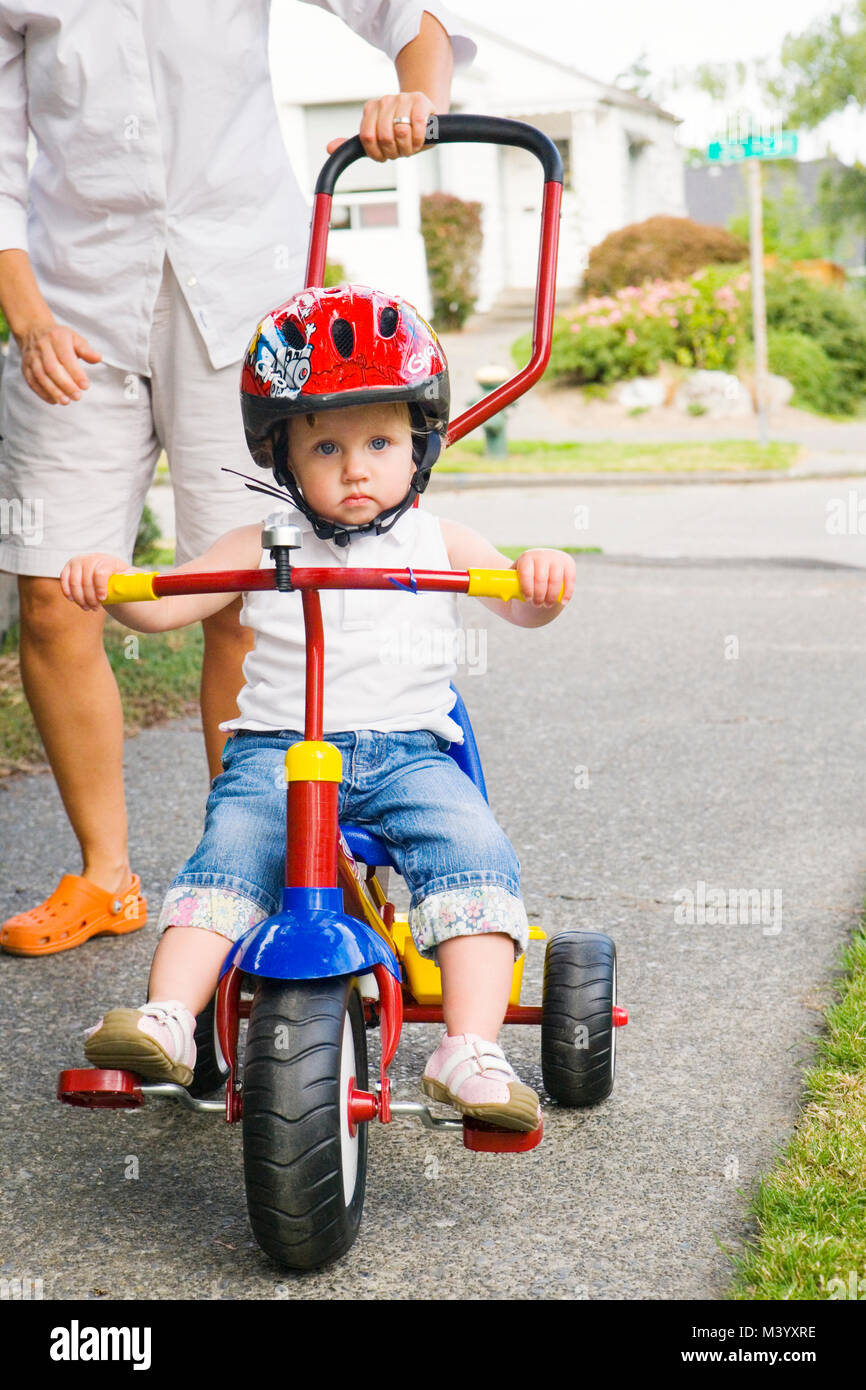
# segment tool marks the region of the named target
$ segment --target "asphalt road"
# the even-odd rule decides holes
[[[747,1196],[794,1127],[806,1061],[843,943],[858,919],[864,892],[864,580],[858,571],[793,565],[631,562],[589,557],[579,562],[579,594],[565,618],[538,633],[509,628],[478,607],[467,610],[475,664],[457,677],[477,729],[494,809],[519,850],[530,917],[550,932],[574,926],[608,931],[618,943],[621,997],[632,1017],[619,1042],[615,1093],[599,1108],[576,1114],[545,1102],[545,1141],[527,1156],[471,1155],[453,1134],[433,1135],[406,1121],[373,1130],[365,1214],[359,1241],[342,1263],[309,1276],[282,1275],[254,1245],[245,1216],[239,1131],[155,1102],[138,1113],[91,1113],[64,1108],[53,1099],[58,1071],[83,1061],[81,1033],[109,1005],[138,1003],[143,997],[161,894],[198,837],[206,789],[201,737],[192,720],[147,732],[126,746],[133,859],[151,902],[152,922],[140,933],[39,960],[0,956],[5,1022],[0,1074],[2,1277],[42,1277],[46,1299],[378,1298],[681,1299],[722,1297],[731,1273],[727,1255],[747,1232]],[[3,917],[41,899],[62,872],[78,870],[74,842],[49,775],[15,779],[0,789],[0,911]],[[772,909],[763,922],[684,921],[683,904],[711,890],[764,892]],[[412,1097],[438,1029],[407,1026],[393,1070],[397,1096]],[[541,1088],[537,1031],[510,1027],[502,1034],[506,1051],[524,1080]],[[538,1000],[543,946],[533,946],[523,999]]]

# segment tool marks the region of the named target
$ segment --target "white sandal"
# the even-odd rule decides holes
[[[425,1068],[421,1083],[423,1092],[433,1099],[452,1106],[462,1113],[502,1128],[526,1131],[535,1130],[542,1119],[537,1093],[518,1079],[499,1046],[474,1034],[446,1035]]]
[[[149,1003],[137,1009],[111,1009],[96,1026],[86,1032],[85,1056],[96,1067],[129,1069],[149,1080],[174,1081],[186,1087],[191,1083],[196,1056],[194,1037],[196,1022],[194,1015],[177,1000]]]

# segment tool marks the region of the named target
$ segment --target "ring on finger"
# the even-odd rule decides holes
[[[411,117],[398,116],[393,118],[392,123],[394,125],[405,125],[412,126],[412,121]]]

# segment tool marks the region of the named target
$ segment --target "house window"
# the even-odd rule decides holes
[[[360,205],[360,224],[361,228],[393,227],[398,225],[398,206],[396,202],[371,202]]]

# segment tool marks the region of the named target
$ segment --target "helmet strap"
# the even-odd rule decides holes
[[[415,460],[415,469],[406,495],[401,502],[381,512],[368,522],[357,525],[345,525],[322,517],[309,506],[289,466],[286,454],[274,463],[273,473],[278,483],[288,491],[294,503],[311,523],[314,533],[319,539],[331,540],[338,546],[347,546],[354,535],[373,534],[386,534],[414,503],[416,496],[424,492],[429,481],[431,470],[440,454],[442,443],[439,433],[431,430],[427,435],[423,455]]]

